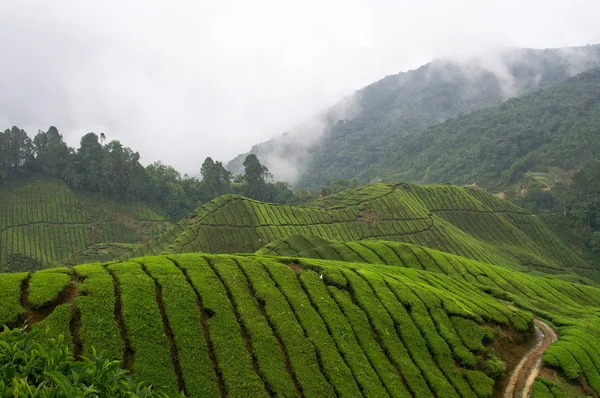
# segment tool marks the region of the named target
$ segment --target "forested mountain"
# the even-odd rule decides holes
[[[410,136],[396,138],[386,151],[386,156],[378,164],[383,168],[372,175],[377,178],[395,178],[418,182],[447,182],[457,184],[476,184],[497,190],[517,182],[528,172],[546,172],[553,167],[566,171],[582,169],[586,164],[593,163],[600,151],[600,69],[594,69],[571,78],[564,82],[518,98],[508,100],[498,107],[478,111],[446,122]]]
[[[479,109],[496,106],[507,99],[561,82],[576,74],[600,65],[600,44],[576,48],[538,50],[530,49],[515,49],[469,61],[436,60],[415,70],[389,76],[358,91],[349,98],[318,116],[317,120],[289,131],[282,136],[255,146],[251,150],[267,167],[280,172],[276,177],[292,179],[296,187],[320,188],[326,181],[359,176],[375,177],[378,170],[370,170],[371,166],[380,163],[390,144],[411,133],[415,133],[447,120]],[[239,172],[244,155],[240,155],[226,165],[229,170]]]

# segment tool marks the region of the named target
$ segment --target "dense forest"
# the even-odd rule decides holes
[[[600,66],[600,44],[583,47],[539,50],[531,49],[510,49],[494,55],[491,61],[485,57],[464,62],[439,59],[410,71],[388,76],[357,91],[353,95],[316,117],[318,121],[299,126],[272,140],[254,146],[251,150],[267,167],[284,162],[299,172],[296,181],[291,181],[295,188],[321,188],[328,180],[349,179],[362,176],[364,182],[377,175],[378,167],[384,157],[388,158],[398,145],[403,145],[405,136],[422,131],[445,121],[481,109],[499,106],[503,101],[562,82],[578,73]],[[245,153],[226,164],[227,169],[241,173]],[[307,143],[299,137],[320,135]],[[394,150],[388,148],[395,143]]]
[[[563,83],[505,102],[500,107],[486,109],[448,121],[419,133],[395,140],[387,150],[386,157],[380,164],[379,177],[425,182],[445,182],[459,184],[475,183],[497,191],[516,183],[529,171],[545,172],[550,166],[566,170],[579,170],[596,159],[600,148],[600,139],[597,134],[600,117],[600,69],[595,69],[574,77]]]
[[[140,155],[116,140],[105,143],[105,134],[88,133],[82,137],[78,149],[71,148],[63,140],[62,136],[54,126],[45,131],[39,131],[32,140],[25,131],[15,126],[0,133],[0,183],[36,173],[61,178],[72,188],[100,194],[120,200],[139,200],[155,205],[173,220],[178,220],[203,203],[225,193],[235,193],[259,200],[278,203],[286,202],[295,196],[286,182],[274,182],[268,169],[262,165],[254,155],[247,156],[244,163],[244,173],[235,176],[224,168],[221,162],[206,158],[200,170],[201,179],[181,174],[171,166],[156,162],[145,167],[140,164]]]

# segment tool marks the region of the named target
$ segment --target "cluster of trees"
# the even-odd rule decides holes
[[[350,100],[346,99],[320,115],[320,126],[325,129],[321,138],[302,150],[301,160],[304,169],[295,187],[318,189],[328,180],[357,178],[361,181],[373,181],[379,177],[388,178],[399,172],[404,173],[399,178],[405,181],[421,179],[426,168],[441,155],[446,155],[436,168],[451,169],[450,177],[457,172],[464,174],[468,170],[460,169],[461,163],[486,161],[485,169],[507,168],[496,157],[515,156],[535,146],[544,137],[519,137],[514,149],[510,139],[489,140],[494,135],[492,130],[482,141],[484,146],[479,150],[469,142],[468,147],[473,149],[466,160],[462,161],[463,154],[452,156],[457,152],[444,151],[449,144],[453,149],[459,146],[463,137],[447,139],[438,147],[442,150],[421,163],[420,148],[432,145],[433,136],[422,136],[406,143],[404,137],[420,132],[445,120],[465,115],[477,110],[500,105],[507,97],[507,83],[478,62],[468,63],[456,63],[446,60],[437,60],[414,70],[388,76],[358,91]],[[570,77],[571,68],[566,66],[577,58],[565,57],[562,49],[548,50],[515,49],[498,55],[511,77],[511,96],[524,94],[565,81]],[[262,159],[269,159],[272,155],[298,159],[298,143],[305,133],[305,129],[292,130],[280,137],[254,146],[250,151]],[[600,45],[569,50],[590,61],[587,67],[600,66]],[[242,154],[227,165],[232,170],[241,169]],[[495,120],[491,123],[468,126],[469,128],[492,127],[497,125]],[[489,160],[485,158],[486,151],[498,147]],[[435,179],[445,177],[444,170],[436,171]],[[454,124],[445,128],[454,130]],[[475,130],[476,136],[482,130]]]
[[[244,163],[245,173],[235,176],[224,168],[221,162],[206,158],[200,171],[201,179],[181,174],[171,166],[156,162],[145,167],[140,164],[140,155],[116,140],[105,143],[105,134],[88,133],[82,137],[78,149],[71,148],[63,140],[62,136],[54,126],[45,131],[39,131],[32,140],[24,130],[14,127],[0,133],[0,183],[19,176],[38,173],[63,179],[70,187],[109,196],[121,200],[141,200],[158,206],[165,214],[174,219],[183,217],[196,207],[224,193],[235,193],[259,200],[280,203],[284,203],[295,196],[286,182],[274,182],[267,168],[261,165],[255,155],[249,155]]]
[[[576,230],[583,240],[591,249],[600,255],[600,160],[596,159],[585,166],[574,175],[570,183],[560,182],[553,185],[550,190],[542,188],[541,184],[532,184],[527,186],[525,194],[519,197],[511,197],[510,199],[533,212],[538,213],[562,214],[570,217]]]
[[[498,107],[478,111],[446,122],[418,133],[395,140],[389,147],[386,155],[374,175],[389,179],[398,179],[414,182],[447,182],[457,184],[469,184],[476,182],[481,186],[501,190],[519,182],[527,172],[553,166],[568,170],[578,170],[597,157],[600,152],[600,138],[597,131],[600,114],[600,69],[594,69],[554,86],[507,101]]]

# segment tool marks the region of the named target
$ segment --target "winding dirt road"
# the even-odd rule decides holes
[[[535,322],[536,343],[535,347],[526,354],[517,365],[513,371],[508,382],[504,393],[503,398],[526,398],[530,397],[533,384],[538,374],[542,364],[542,355],[549,346],[559,338],[551,327],[543,321],[536,319]]]

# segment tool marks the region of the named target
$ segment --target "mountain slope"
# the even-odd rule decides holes
[[[58,179],[42,177],[35,177],[4,185],[1,190],[0,201],[0,271],[5,272],[10,271],[33,270],[61,264],[74,264],[89,261],[104,261],[126,253],[149,239],[162,233],[170,224],[164,217],[143,204],[119,202],[98,196],[71,190],[64,182]]]
[[[388,151],[379,176],[426,182],[449,182],[459,184],[476,183],[496,189],[518,182],[528,171],[547,171],[553,167],[562,170],[575,170],[594,160],[600,152],[600,139],[598,132],[600,125],[600,69],[593,69],[552,87],[508,101],[499,107],[479,111],[446,122],[419,133],[395,140]]]
[[[577,273],[600,281],[596,266],[590,263],[535,216],[508,202],[477,189],[451,186],[420,186],[404,184],[376,184],[328,196],[308,206],[287,206],[264,203],[233,195],[225,195],[202,206],[162,236],[127,256],[151,254],[189,252],[221,253],[254,252],[266,244],[298,234],[314,235],[321,238],[341,242],[364,240],[382,240],[406,242],[434,248],[478,260],[522,270],[533,270],[556,273]]]
[[[328,179],[353,178],[362,173],[367,177],[373,177],[370,166],[379,162],[390,143],[407,134],[414,133],[454,117],[484,108],[499,105],[502,101],[563,81],[573,75],[600,65],[600,45],[574,48],[544,50],[512,49],[464,62],[436,60],[415,70],[387,77],[358,91],[354,95],[319,115],[316,120],[292,129],[282,136],[255,146],[251,150],[278,178],[292,182],[297,187],[320,188]],[[245,155],[240,155],[226,165],[230,170],[240,173]]]
[[[121,359],[136,379],[147,379],[171,394],[181,390],[190,396],[298,396],[487,397],[501,395],[504,381],[532,340],[533,313],[557,329],[561,338],[544,353],[544,362],[571,380],[585,380],[592,389],[600,392],[600,354],[595,347],[600,346],[600,289],[566,282],[555,278],[534,276],[425,248],[398,244],[413,256],[396,265],[360,264],[336,261],[245,256],[187,254],[138,258],[130,261],[76,266],[70,273],[65,269],[52,269],[34,273],[0,274],[0,324],[17,325],[28,317],[36,328],[46,328],[52,336],[62,332],[78,355],[92,353],[92,346],[109,358]]]

